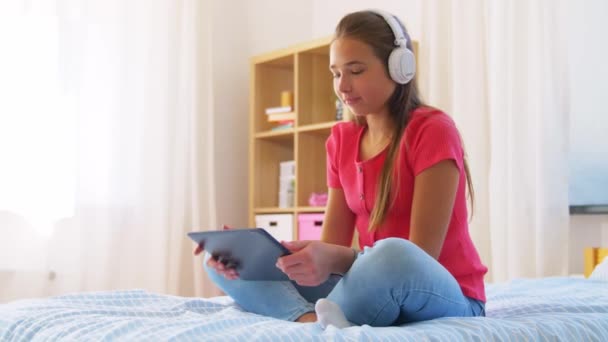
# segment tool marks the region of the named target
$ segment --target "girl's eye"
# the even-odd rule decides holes
[[[358,75],[363,73],[365,71],[363,70],[353,70],[349,72],[353,75]],[[332,74],[332,75],[334,79],[339,78],[340,78],[341,75],[338,73],[334,73],[336,74]]]

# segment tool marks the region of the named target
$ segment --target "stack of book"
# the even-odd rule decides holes
[[[290,91],[282,91],[281,94],[281,105],[277,107],[271,107],[265,109],[265,113],[267,117],[267,122],[277,123],[271,130],[279,130],[292,128],[294,127],[295,115],[293,107],[293,93]]]

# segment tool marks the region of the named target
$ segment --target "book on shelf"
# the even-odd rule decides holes
[[[290,129],[294,127],[294,125],[293,121],[291,121],[289,122],[280,124],[271,128],[271,131],[278,131],[283,130]]]
[[[292,112],[292,110],[293,110],[291,106],[282,106],[278,107],[274,107],[266,108],[265,111],[266,114],[286,113]]]
[[[290,112],[285,113],[268,114],[266,119],[270,122],[295,121],[295,113],[291,112]]]

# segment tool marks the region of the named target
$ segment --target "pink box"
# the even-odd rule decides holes
[[[321,240],[322,227],[324,218],[324,213],[320,213],[316,214],[298,214],[298,240]]]

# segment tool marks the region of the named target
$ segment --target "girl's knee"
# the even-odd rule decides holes
[[[408,248],[408,246],[413,245],[413,243],[406,239],[400,238],[390,237],[392,238],[388,238],[382,239],[374,243],[374,247],[391,248]]]
[[[369,254],[374,254],[377,256],[375,257],[391,259],[402,257],[417,252],[418,247],[414,244],[408,240],[399,238],[388,238],[377,241],[371,249]]]
[[[405,239],[397,238],[388,238],[376,242],[373,247],[366,250],[362,258],[356,262],[361,262],[361,266],[369,266],[377,271],[384,272],[393,272],[396,270],[412,269],[418,267],[418,263],[421,261],[419,257],[420,253],[424,253],[420,248],[413,243]]]

